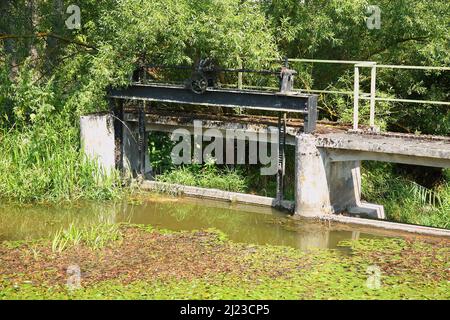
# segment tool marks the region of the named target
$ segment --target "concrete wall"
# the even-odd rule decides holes
[[[274,198],[242,193],[232,192],[215,189],[181,185],[152,181],[144,181],[141,187],[144,190],[162,192],[178,195],[183,195],[196,198],[207,199],[223,200],[235,203],[248,204],[252,204],[258,206],[262,206],[278,208],[280,206],[285,210],[292,212],[294,211],[294,202],[285,200],[280,203]]]
[[[447,168],[450,167],[450,137],[418,137],[407,135],[380,134],[374,135],[345,133],[339,132],[335,133],[313,135],[303,134],[296,137],[296,168],[297,174],[296,185],[296,214],[303,216],[314,216],[345,211],[357,216],[362,216],[385,219],[384,210],[382,206],[361,201],[361,185],[360,162],[366,160],[400,163]]]
[[[115,145],[113,121],[112,116],[108,114],[95,114],[91,115],[83,116],[80,119],[80,128],[81,144],[84,151],[87,156],[98,163],[99,168],[107,172],[111,172],[115,167]]]
[[[115,139],[113,117],[109,114],[93,114],[80,117],[80,131],[83,150],[90,159],[95,160],[100,168],[106,171],[110,171],[116,168],[116,156],[119,152],[123,152],[123,167],[125,176],[136,177],[140,174],[140,166],[138,142],[139,138],[137,124],[128,122],[124,124],[123,133],[123,143],[122,150],[118,150],[115,143]],[[148,152],[145,152],[145,178],[151,178],[151,167]]]

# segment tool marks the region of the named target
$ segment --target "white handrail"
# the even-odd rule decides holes
[[[429,100],[415,100],[409,99],[389,98],[375,97],[375,101],[397,102],[418,103],[418,104],[423,103],[439,105],[450,105],[450,102],[437,101]],[[302,88],[298,88],[293,91],[299,90],[299,92],[316,93],[340,94],[345,95],[354,95],[354,91],[346,91],[326,90],[310,89]],[[247,85],[243,85],[242,88],[245,89],[256,89],[275,90],[279,89],[278,87],[260,86]],[[370,93],[359,92],[359,100],[370,100]]]
[[[288,58],[288,62],[322,63],[328,64],[349,64],[354,66],[354,88],[353,93],[346,91],[312,90],[314,89],[299,89],[305,92],[320,93],[343,94],[353,94],[354,98],[353,130],[358,130],[359,114],[359,100],[370,100],[370,118],[369,123],[372,130],[376,130],[375,121],[375,113],[376,101],[396,102],[417,103],[440,105],[450,105],[450,102],[442,101],[404,99],[392,98],[376,97],[376,84],[377,68],[394,69],[426,70],[445,71],[450,71],[450,67],[438,66],[421,66],[399,65],[386,65],[378,64],[373,61],[334,60],[314,59]],[[360,92],[360,68],[371,68],[370,94]],[[279,59],[268,59],[271,61],[279,61]]]
[[[370,100],[370,117],[369,124],[372,129],[376,129],[375,124],[375,114],[376,94],[376,72],[377,68],[375,64],[374,66],[371,67],[371,79]]]
[[[450,102],[441,101],[423,100],[404,99],[394,98],[388,98],[376,97],[375,99],[376,101],[395,102],[415,103],[420,104],[425,104],[444,105],[450,105]],[[371,98],[369,98],[364,96],[360,96],[360,99],[367,100]]]
[[[354,102],[353,121],[353,130],[358,130],[359,116],[359,86],[360,88],[359,81],[359,67],[355,64],[354,71]]]
[[[431,70],[446,71],[450,71],[450,67],[446,67],[428,66],[417,66],[399,65],[377,65],[377,68],[399,69],[404,69],[423,70]]]

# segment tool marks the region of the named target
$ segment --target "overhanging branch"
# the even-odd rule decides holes
[[[96,47],[87,43],[73,39],[70,39],[56,34],[44,32],[38,32],[38,33],[26,35],[24,35],[4,34],[0,33],[0,40],[13,39],[34,38],[52,38],[60,40],[65,42],[74,44],[95,50],[99,50]]]

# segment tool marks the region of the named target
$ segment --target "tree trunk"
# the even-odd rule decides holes
[[[52,16],[51,25],[52,27],[51,32],[55,34],[62,35],[64,34],[64,7],[63,0],[52,0]],[[46,52],[45,67],[46,71],[50,71],[53,67],[53,63],[56,59],[60,52],[60,47],[59,49],[60,42],[57,38],[47,37],[46,42]]]
[[[0,21],[0,33],[9,34],[13,33],[12,26],[13,26],[12,19],[12,4],[13,0],[0,0],[0,10],[2,19]],[[5,54],[9,57],[7,62],[11,65],[10,72],[10,78],[13,82],[17,74],[17,65],[15,45],[15,39],[5,39],[3,42],[4,50]]]
[[[36,33],[38,30],[39,17],[37,0],[29,0],[29,2],[30,26],[29,26],[31,33]],[[37,67],[39,63],[39,54],[38,49],[36,43],[38,40],[32,38],[29,49],[29,54],[31,58],[31,62],[32,66]]]

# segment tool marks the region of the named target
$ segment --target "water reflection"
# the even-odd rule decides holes
[[[7,240],[28,240],[49,237],[61,228],[66,228],[72,223],[78,226],[88,226],[97,223],[116,223],[117,205],[112,204],[84,203],[78,203],[76,204],[68,204],[60,206],[35,205],[33,206],[22,206],[0,205],[0,241]]]
[[[165,197],[159,196],[152,196],[137,204],[125,202],[119,203],[79,203],[75,205],[19,207],[11,206],[0,206],[0,240],[13,240],[34,239],[48,237],[61,228],[67,227],[72,223],[78,226],[85,226],[98,223],[128,222],[142,224],[148,224],[172,230],[194,230],[216,228],[227,234],[230,239],[237,242],[291,246],[304,250],[314,248],[335,248],[339,241],[359,237],[374,237],[369,234],[360,234],[354,231],[331,230],[327,227],[319,223],[305,222],[295,222],[290,218],[274,210],[264,207],[246,206],[213,201]]]

